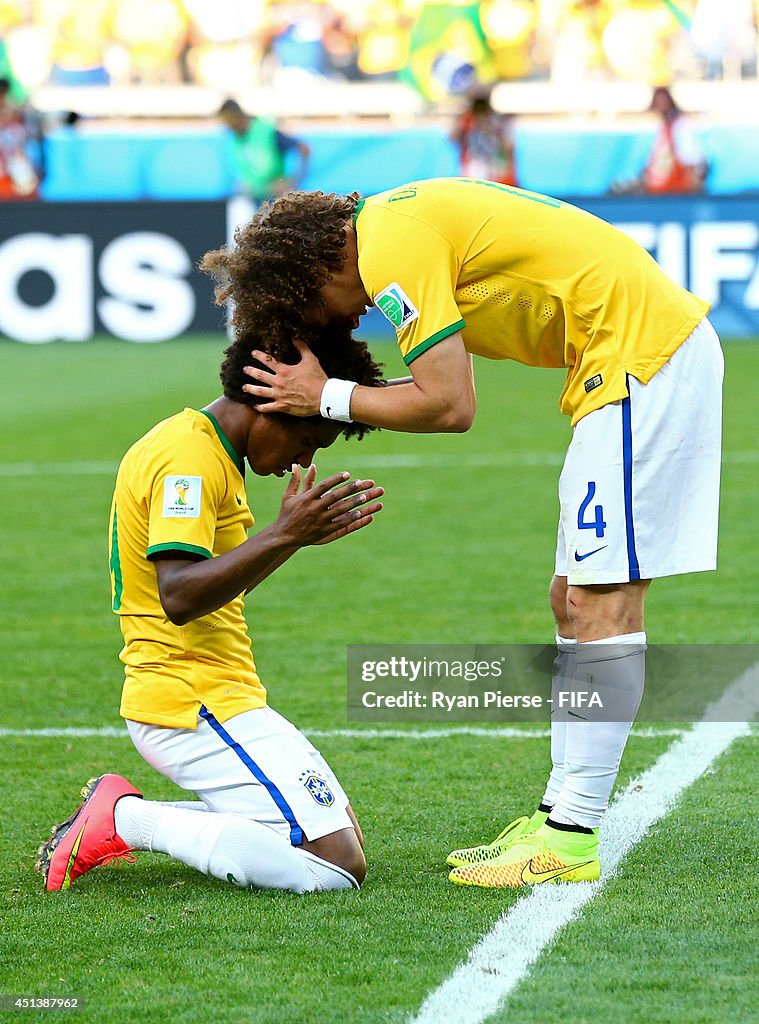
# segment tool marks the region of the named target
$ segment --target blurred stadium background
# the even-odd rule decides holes
[[[460,152],[452,136],[474,90],[491,90],[492,107],[509,123],[520,186],[570,199],[627,228],[681,281],[714,303],[714,323],[726,338],[759,334],[759,104],[757,100],[757,0],[461,0],[454,2],[351,0],[282,3],[269,0],[0,0],[0,78],[8,82],[0,109],[0,286],[0,335],[21,341],[82,340],[100,332],[129,340],[155,341],[220,327],[208,286],[192,269],[202,252],[217,245],[252,208],[239,183],[233,137],[217,116],[222,101],[233,97],[248,114],[269,120],[310,148],[310,160],[298,183],[304,188],[371,193],[412,179],[460,173]],[[639,177],[657,133],[657,119],[649,110],[653,86],[669,86],[704,154],[705,185],[698,195],[618,195],[619,185]],[[381,324],[369,315],[363,334],[381,334]]]

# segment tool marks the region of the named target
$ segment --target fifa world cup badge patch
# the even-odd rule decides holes
[[[322,806],[329,807],[334,803],[334,795],[330,789],[326,781],[322,776],[315,772],[304,772],[300,775],[299,780],[305,787],[316,803]]]
[[[202,476],[183,476],[166,476],[164,483],[163,518],[196,518],[200,517],[202,483]]]
[[[400,330],[420,316],[419,311],[398,283],[392,283],[376,296],[375,304],[396,329]]]

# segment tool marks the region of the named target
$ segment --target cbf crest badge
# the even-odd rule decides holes
[[[317,773],[312,771],[307,771],[300,775],[299,780],[304,786],[316,803],[321,806],[328,807],[334,803],[335,798],[325,779]]]

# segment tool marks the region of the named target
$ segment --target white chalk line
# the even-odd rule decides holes
[[[0,477],[74,476],[101,475],[114,476],[118,468],[118,463],[106,461],[74,461],[70,462],[34,462],[0,463]]]
[[[543,452],[507,452],[487,453],[463,452],[457,455],[436,453],[424,454],[404,453],[368,455],[358,455],[348,452],[344,458],[345,465],[353,469],[370,470],[378,469],[461,468],[558,467],[563,464],[564,457],[563,453]],[[0,477],[13,478],[48,476],[114,476],[118,468],[118,461],[85,461],[62,462],[30,462],[0,463]],[[723,453],[723,464],[759,464],[759,451],[736,451]],[[335,460],[336,452],[331,452],[326,462],[332,464]]]
[[[544,728],[495,727],[491,728],[461,726],[412,730],[376,729],[307,729],[301,730],[308,738],[339,738],[381,740],[410,740],[415,741],[440,739],[461,736],[495,739],[511,739],[528,740],[549,738],[551,730]],[[126,729],[115,726],[96,727],[0,728],[0,738],[81,738],[96,737],[130,739]],[[679,736],[685,731],[681,728],[660,728],[642,727],[633,730],[633,737],[645,739]]]
[[[578,916],[582,908],[601,892],[606,882],[616,874],[626,855],[641,841],[652,826],[670,811],[680,796],[737,739],[751,732],[751,724],[719,721],[740,705],[748,718],[759,713],[759,661],[740,676],[706,712],[709,721],[700,722],[674,742],[644,774],[630,782],[625,790],[613,801],[604,822],[600,853],[603,875],[599,882],[538,886],[514,904],[470,951],[467,958],[443,983],[426,997],[419,1011],[408,1024],[480,1024],[501,1008],[507,997],[526,976],[530,968],[563,927]]]

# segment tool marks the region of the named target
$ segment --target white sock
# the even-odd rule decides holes
[[[160,816],[160,809],[165,808],[185,809],[189,811],[210,813],[206,805],[201,801],[148,801],[135,797],[123,797],[117,803],[114,817],[117,834],[134,850],[150,850],[153,833]]]
[[[348,872],[290,844],[288,840],[272,829],[254,820],[236,814],[198,813],[197,809],[141,800],[135,797],[123,797],[116,805],[115,817],[117,834],[131,847],[165,854],[212,877],[231,882],[242,888],[270,888],[285,889],[298,893],[336,889],[358,888],[358,884]]]
[[[606,810],[629,733],[643,694],[645,675],[646,633],[640,632],[577,644],[574,686],[595,690],[601,698],[607,716],[611,706],[620,721],[604,721],[604,709],[589,708],[581,711],[584,720],[566,722],[564,761],[564,781],[550,816],[555,822],[597,828]]]
[[[204,812],[208,812],[208,807],[201,801],[156,801],[160,806],[167,807],[183,808],[188,810],[192,810]]]
[[[558,651],[553,663],[552,686],[551,736],[550,749],[552,768],[541,803],[553,808],[561,790],[564,779],[564,766],[567,722],[564,715],[560,713],[558,694],[560,690],[567,690],[575,670],[575,662],[576,640],[563,637],[557,634],[555,639]]]

